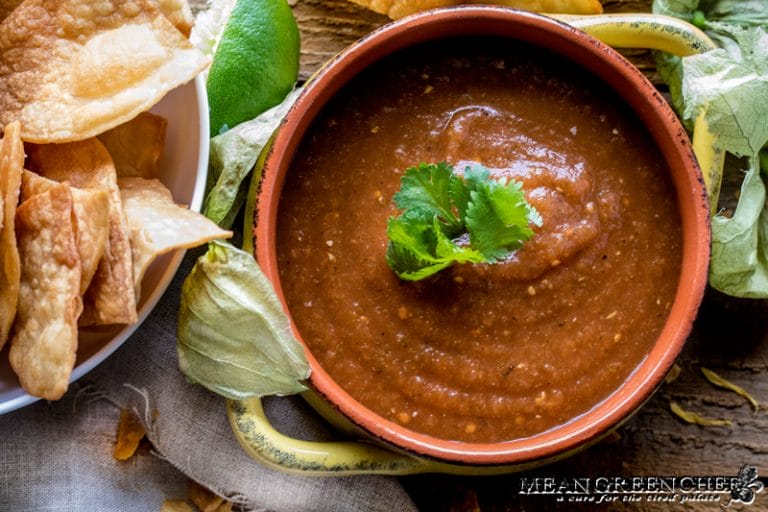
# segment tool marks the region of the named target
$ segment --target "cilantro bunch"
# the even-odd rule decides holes
[[[386,256],[388,265],[401,279],[414,281],[426,278],[456,263],[493,263],[504,259],[534,235],[531,225],[542,226],[542,219],[538,212],[526,201],[521,183],[505,179],[491,179],[489,170],[479,165],[467,166],[462,177],[454,173],[452,167],[444,162],[436,164],[421,163],[406,170],[401,179],[401,188],[392,199],[402,214],[389,219],[387,228],[388,244]]]

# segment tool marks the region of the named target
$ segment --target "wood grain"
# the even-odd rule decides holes
[[[617,431],[618,435],[566,460],[527,474],[545,476],[691,475],[734,475],[743,464],[749,463],[757,466],[762,476],[768,475],[768,407],[756,412],[738,395],[714,387],[702,377],[700,367],[705,366],[747,389],[761,402],[768,402],[768,301],[734,300],[711,290],[706,297],[692,334],[679,360],[682,371],[678,379],[662,386],[649,402]],[[422,510],[526,510],[549,509],[555,504],[550,500],[525,499],[518,494],[519,475],[477,478],[430,475],[402,478],[404,484]],[[292,4],[302,35],[301,78],[307,78],[328,59],[353,41],[388,21],[386,17],[376,14],[344,0],[297,0]],[[686,424],[669,411],[670,400],[678,401],[683,407],[707,416],[733,420],[733,428],[699,426]],[[606,12],[649,11],[650,1],[607,0],[603,2]],[[653,80],[657,80],[648,51],[630,51],[625,54]],[[668,510],[668,505],[642,504],[615,504],[610,510]],[[754,510],[768,510],[768,493],[762,493]],[[697,505],[686,510],[718,510],[718,505]],[[572,510],[595,510],[594,506],[576,507]],[[197,10],[204,4],[199,0],[192,1]]]

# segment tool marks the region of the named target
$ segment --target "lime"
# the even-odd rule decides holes
[[[214,56],[207,82],[211,129],[211,135],[214,136],[240,123],[251,119],[280,102],[293,87],[297,79],[299,64],[299,36],[298,27],[286,0],[237,0],[229,18]]]

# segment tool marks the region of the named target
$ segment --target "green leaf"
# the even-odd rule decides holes
[[[180,369],[189,380],[229,399],[243,399],[268,395],[281,395],[301,392],[307,388],[300,382],[309,377],[310,369],[300,343],[293,337],[289,321],[269,281],[260,269],[251,255],[223,242],[211,242],[206,254],[200,257],[183,285],[178,324],[178,352]]]
[[[737,179],[736,173],[745,173],[735,211],[730,218],[718,213],[712,219],[712,251],[709,280],[713,287],[730,295],[753,298],[768,298],[768,212],[765,207],[766,190],[758,163],[768,142],[768,33],[768,2],[760,0],[654,0],[653,12],[674,16],[689,21],[696,17],[697,22],[720,48],[701,54],[680,59],[657,54],[656,58],[661,76],[668,83],[675,107],[689,128],[701,112],[719,150],[747,159],[748,169],[736,169],[727,164],[723,174],[725,182]]]
[[[406,212],[405,214],[388,220],[387,234],[389,242],[397,246],[406,246],[413,255],[423,261],[432,261],[434,258],[433,253],[437,240],[431,223],[420,215],[410,212]]]
[[[284,117],[290,109],[301,91],[297,89],[287,95],[283,102],[261,114],[254,119],[240,124],[228,131],[211,139],[208,185],[209,190],[203,206],[203,214],[227,230],[232,226],[234,219],[244,202],[247,194],[246,180],[258,158]]]
[[[654,0],[652,7],[653,13],[665,15],[679,18],[689,22],[692,20],[694,11],[698,8],[699,0]]]
[[[453,175],[451,167],[444,162],[436,164],[421,163],[415,167],[407,168],[401,179],[401,189],[395,195],[393,199],[395,204],[399,209],[406,210],[420,216],[426,220],[430,220],[436,215],[445,226],[450,236],[455,236],[461,229],[461,223],[453,210],[449,189],[455,189],[460,178]]]
[[[521,183],[492,180],[489,170],[479,165],[467,166],[463,177],[453,174],[452,168],[445,163],[435,164],[423,164],[407,169],[401,180],[401,189],[394,197],[395,205],[404,210],[400,216],[389,219],[387,228],[388,244],[386,257],[388,265],[401,278],[407,280],[419,280],[432,275],[455,263],[486,263],[503,259],[513,250],[518,248],[534,233],[528,224],[541,225],[541,216],[526,202]],[[456,241],[467,238],[470,246]]]
[[[664,52],[654,51],[653,53],[658,73],[663,81],[668,85],[672,106],[681,117],[685,107],[682,89],[682,80],[683,74],[682,59],[674,55]],[[692,123],[684,119],[683,120],[689,131],[692,127]]]
[[[431,257],[423,258],[406,245],[396,245],[390,242],[387,247],[386,259],[389,265],[398,276],[399,278],[409,281],[416,281],[424,279],[454,264],[450,259],[440,259]]]
[[[760,146],[754,147],[761,137],[755,122],[764,112],[751,112],[749,107],[761,104],[760,100],[765,98],[766,54],[765,26],[768,21],[768,3],[764,0],[701,0],[656,0],[653,4],[653,12],[673,16],[691,22],[694,15],[698,14],[704,17],[703,29],[722,49],[684,58],[654,51],[657,67],[662,78],[669,86],[673,104],[689,128],[702,108],[708,107],[707,121],[713,133],[725,135],[725,139],[720,139],[723,147],[729,150],[731,140],[735,138],[739,147],[734,147],[738,156],[745,155],[758,150]],[[744,151],[745,142],[752,152]]]
[[[760,152],[758,158],[761,171],[761,174],[764,178],[768,173],[768,148],[763,148]]]
[[[482,165],[478,165],[467,166],[464,172],[464,180],[469,190],[475,190],[483,184],[490,180],[490,171]]]
[[[765,206],[766,190],[758,169],[757,159],[748,159],[748,166],[741,188],[738,204],[731,218],[718,214],[712,218],[712,251],[709,280],[713,287],[729,295],[752,298],[764,298],[768,295],[768,213]]]
[[[702,0],[699,4],[699,8],[704,14],[707,20],[711,22],[715,21],[727,24],[736,25],[743,27],[765,26],[768,22],[768,3],[764,0]]]
[[[745,27],[764,25],[768,24],[768,3],[764,0],[654,0],[652,7],[653,13],[676,17],[692,23],[695,16],[701,16],[705,19],[704,26],[705,30],[710,22],[718,22]]]
[[[686,57],[683,61],[682,95],[685,99],[683,117],[690,121],[696,118],[702,109],[706,111],[705,118],[711,132],[717,136],[717,144],[723,149],[738,156],[754,156],[768,141],[768,125],[765,121],[768,117],[768,34],[763,27],[748,29],[733,29],[729,31],[741,50],[716,49],[703,54]]]
[[[529,222],[540,226],[542,221],[537,211],[526,202],[521,183],[513,181],[490,181],[481,182],[470,181],[471,193],[471,200],[466,212],[466,222],[470,237],[471,246],[479,252],[489,261],[497,261],[506,258],[510,252],[520,248],[523,242],[531,238],[533,231],[529,226]]]
[[[479,252],[467,246],[462,246],[449,239],[443,232],[438,225],[437,219],[435,219],[433,232],[436,233],[437,240],[435,251],[438,258],[447,260],[453,263],[482,263],[487,261],[485,257]]]
[[[471,198],[470,193],[470,189],[467,183],[467,173],[471,173],[471,167],[467,166],[465,170],[464,180],[455,175],[449,184],[449,196],[450,200],[455,207],[458,214],[459,222],[464,226],[466,222],[466,211]]]
[[[451,265],[455,261],[449,257],[442,257],[437,254],[439,237],[446,238],[440,227],[436,215],[431,223],[418,213],[410,211],[399,217],[389,219],[387,233],[389,240],[386,256],[388,264],[402,280],[420,280],[430,276]]]

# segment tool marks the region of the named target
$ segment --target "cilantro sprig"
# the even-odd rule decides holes
[[[392,197],[396,207],[402,211],[399,216],[389,218],[387,229],[388,243],[386,257],[388,265],[401,279],[414,281],[426,278],[456,263],[493,263],[503,260],[534,235],[531,225],[542,226],[542,219],[538,212],[526,201],[521,183],[512,180],[491,178],[489,170],[479,165],[467,166],[462,176],[456,174],[446,162],[435,164],[422,163],[406,170],[401,179],[401,189]]]

